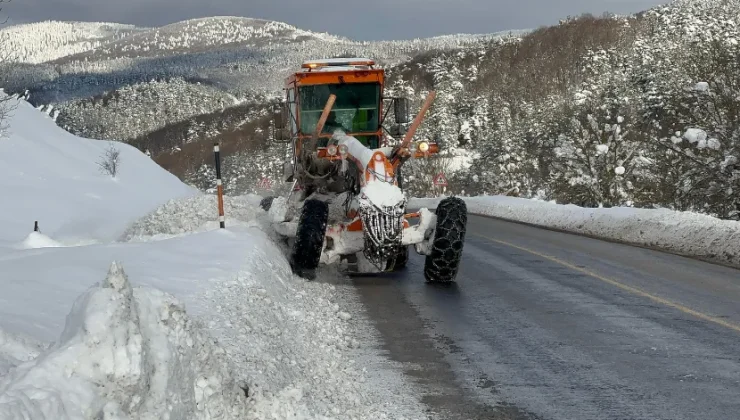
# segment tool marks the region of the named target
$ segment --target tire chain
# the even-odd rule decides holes
[[[450,197],[441,201],[436,210],[437,220],[434,240],[432,246],[431,252],[426,258],[424,269],[424,273],[428,282],[438,282],[447,283],[452,281],[457,274],[462,255],[466,232],[467,216],[467,208],[465,202],[457,197]]]
[[[300,276],[309,279],[315,278],[315,269],[318,267],[322,251],[325,233],[328,222],[328,215],[329,211],[327,203],[319,200],[308,200],[304,202],[301,212],[296,236],[291,257],[291,265],[295,273]]]

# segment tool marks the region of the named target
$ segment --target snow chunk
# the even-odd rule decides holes
[[[729,166],[733,166],[737,164],[738,163],[738,159],[734,156],[730,155],[728,155],[721,164],[720,166],[722,170],[724,170]]]
[[[721,148],[721,144],[719,140],[715,138],[711,138],[707,140],[707,147],[714,150],[718,150]]]
[[[245,394],[230,376],[230,369],[223,360],[224,353],[195,327],[182,306],[174,297],[153,289],[132,288],[122,268],[115,261],[102,285],[93,287],[77,299],[58,342],[33,361],[22,365],[0,379],[0,418],[11,420],[28,418],[65,420],[89,418],[196,418],[201,419],[246,418]]]
[[[597,144],[596,147],[597,155],[601,155],[606,154],[609,150],[609,146],[605,144]]]
[[[696,91],[705,92],[709,90],[709,84],[706,82],[698,82],[695,86],[694,88]]]
[[[619,166],[614,169],[614,170],[617,175],[624,175],[625,171],[625,168],[623,166]]]
[[[707,133],[703,130],[695,128],[690,128],[686,130],[683,136],[688,141],[693,144],[703,141],[706,145]]]
[[[362,190],[362,191],[370,202],[379,207],[395,206],[405,200],[405,197],[402,191],[398,186],[382,181],[370,181]]]

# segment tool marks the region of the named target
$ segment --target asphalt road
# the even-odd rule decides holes
[[[470,215],[462,265],[456,283],[447,287],[426,285],[422,272],[424,259],[413,252],[407,270],[390,275],[352,278],[381,335],[389,358],[403,363],[406,373],[426,391],[425,402],[442,419],[662,419],[740,420],[740,271],[669,254]]]

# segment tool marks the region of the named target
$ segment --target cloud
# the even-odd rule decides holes
[[[586,12],[596,14],[608,11],[615,13],[630,13],[643,10],[664,2],[657,0],[374,0],[249,0],[130,0],[126,1],[96,0],[24,0],[7,4],[4,11],[16,22],[47,20],[74,20],[131,23],[143,26],[156,26],[197,17],[224,15],[251,17],[283,21],[302,28],[322,32],[328,32],[360,40],[405,39],[455,33],[488,33],[504,30],[533,28],[543,25],[555,24],[561,18]]]

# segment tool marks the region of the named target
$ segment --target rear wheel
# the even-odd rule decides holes
[[[329,209],[327,203],[319,200],[306,200],[301,211],[295,240],[293,246],[291,256],[291,265],[294,273],[299,276],[309,280],[315,279],[315,271],[319,264],[322,252],[328,219]]]
[[[465,202],[457,197],[449,197],[442,200],[437,207],[436,212],[437,220],[431,252],[425,259],[424,273],[426,280],[431,283],[448,283],[454,280],[457,274],[462,256],[467,224],[467,210]]]

